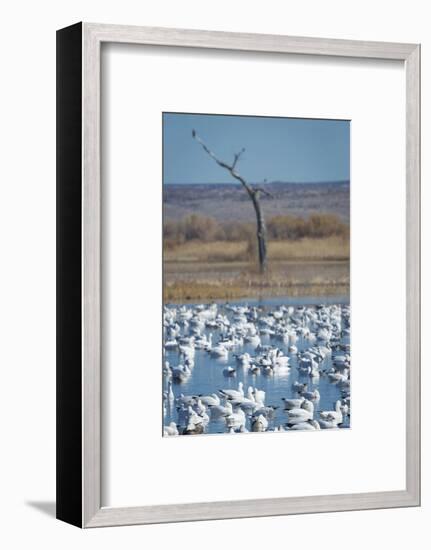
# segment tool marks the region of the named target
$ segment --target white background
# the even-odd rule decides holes
[[[429,158],[431,111],[427,98],[430,94],[431,62],[428,55],[431,42],[426,1],[395,2],[364,0],[357,2],[328,0],[324,2],[248,1],[205,3],[200,1],[118,2],[79,0],[66,5],[43,0],[37,3],[19,2],[3,5],[1,43],[2,62],[1,113],[2,145],[0,218],[2,251],[1,318],[1,358],[2,374],[0,399],[2,447],[0,473],[2,527],[0,539],[5,548],[39,547],[47,549],[90,548],[163,548],[171,546],[180,549],[198,545],[210,549],[221,545],[266,547],[274,545],[307,547],[317,543],[322,550],[342,544],[352,549],[424,546],[429,537],[428,520],[431,511],[429,470],[431,437],[428,427],[431,411],[427,399],[423,403],[423,508],[196,523],[82,531],[53,520],[52,515],[55,492],[55,104],[55,29],[79,20],[131,24],[171,26],[375,40],[422,42],[423,142],[423,281],[430,280],[430,248],[428,244],[431,222],[426,214],[430,207],[431,193],[426,183],[431,177]],[[429,286],[423,289],[423,330],[426,337],[431,328],[429,312],[430,303]],[[425,351],[423,365],[423,387],[428,388],[431,382]]]
[[[103,468],[105,482],[102,503],[107,506],[143,505],[398,490],[405,488],[405,222],[405,75],[402,63],[318,58],[243,53],[212,52],[116,45],[107,47],[103,55],[103,176],[102,183],[105,255],[103,267],[104,313],[102,395],[104,427]],[[161,437],[161,251],[162,111],[205,112],[345,119],[351,119],[352,241],[352,270],[353,428],[336,432],[275,434],[173,439]],[[391,202],[382,225],[382,208],[390,194]],[[375,396],[383,388],[387,405]],[[390,422],[385,416],[384,406],[390,409]],[[224,84],[235,80],[235,87]]]

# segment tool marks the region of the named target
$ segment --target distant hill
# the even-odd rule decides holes
[[[166,220],[179,220],[185,216],[193,213],[212,217],[222,222],[227,221],[250,221],[254,215],[252,204],[245,191],[240,184],[221,183],[219,184],[165,184],[163,188],[164,202],[164,215]],[[277,215],[292,215],[305,217],[313,213],[329,213],[336,214],[345,222],[350,222],[350,181],[337,182],[306,183],[274,182],[258,185],[268,190],[274,198],[262,197],[263,208],[267,219]]]

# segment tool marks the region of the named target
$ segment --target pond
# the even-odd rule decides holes
[[[320,398],[306,398],[313,403],[311,418],[320,422],[323,427],[350,428],[350,308],[348,297],[335,297],[277,298],[262,300],[245,300],[207,306],[195,304],[165,306],[164,324],[165,360],[170,366],[165,365],[163,376],[164,399],[163,426],[175,424],[180,435],[186,431],[189,415],[202,414],[206,420],[195,433],[216,434],[243,431],[256,431],[255,424],[260,408],[266,419],[263,431],[288,430],[293,428],[292,417],[285,409],[284,399],[305,399],[298,391],[298,384],[307,384],[306,392],[318,391]],[[215,394],[223,400],[224,391],[238,390],[240,381],[243,385],[244,396],[254,398],[249,387],[265,392],[264,408],[234,405],[245,412],[245,424],[241,429],[229,422],[228,415],[220,416],[212,414],[211,408],[197,403],[198,396],[209,396]],[[333,426],[325,426],[320,411],[335,411],[337,400],[343,405],[342,421]],[[275,357],[288,357],[288,368],[284,358],[279,369],[278,363],[266,366],[271,348]],[[176,367],[189,363],[190,371],[185,377],[171,376]],[[215,357],[214,350],[220,340],[226,341],[227,353],[222,357]],[[240,364],[236,357],[247,352],[251,359]],[[314,367],[307,370],[311,357]],[[193,411],[187,413],[189,403]]]

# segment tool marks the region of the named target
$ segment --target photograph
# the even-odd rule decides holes
[[[345,120],[179,113],[163,113],[163,435],[229,434],[350,428],[351,411],[350,278],[350,122]]]

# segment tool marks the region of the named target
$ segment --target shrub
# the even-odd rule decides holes
[[[247,223],[234,221],[222,223],[210,217],[193,214],[178,221],[167,220],[164,224],[164,244],[167,249],[189,241],[213,242],[211,241],[246,242],[249,255],[254,257],[256,253],[256,226],[254,222]],[[268,240],[297,240],[305,238],[324,238],[332,236],[339,236],[345,239],[349,239],[350,229],[349,225],[343,222],[335,214],[321,214],[315,213],[306,218],[296,217],[291,215],[277,216],[270,218],[267,223]]]

